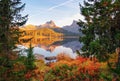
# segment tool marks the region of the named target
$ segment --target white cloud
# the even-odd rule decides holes
[[[75,14],[73,16],[61,19],[62,20],[57,20],[56,23],[57,25],[62,27],[63,26],[72,24],[73,20],[80,20],[78,19],[84,20],[84,17],[79,13]]]

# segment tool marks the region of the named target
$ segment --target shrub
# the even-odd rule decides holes
[[[69,60],[61,60],[55,63],[52,63],[51,65],[51,69],[46,73],[45,78],[46,81],[48,80],[51,81],[82,81],[80,80],[85,81],[94,81],[98,79],[99,79],[99,75],[100,71],[99,73],[100,68],[100,64],[101,63],[92,61],[88,58],[78,57],[79,58],[69,61],[71,60],[67,61]],[[51,78],[48,77],[50,74]]]
[[[69,54],[61,53],[57,55],[57,61],[66,60],[67,61],[71,61],[72,59]]]

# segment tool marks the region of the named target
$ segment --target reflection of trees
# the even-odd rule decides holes
[[[35,38],[31,39],[32,40],[28,42],[28,41],[26,40],[30,38],[25,38],[27,39],[21,39],[20,41],[24,46],[26,44],[27,46],[27,42],[29,44],[31,41],[32,43],[33,44],[38,45],[38,44],[47,46],[52,44],[57,41],[62,41],[64,39],[60,38]]]
[[[75,41],[80,39],[77,38],[67,38],[63,39],[63,41],[57,41],[51,44],[54,45],[62,45],[67,43],[70,42]]]
[[[63,40],[62,36],[64,35],[60,33],[58,33],[50,29],[40,29],[38,30],[23,30],[25,31],[24,36],[19,39],[20,40],[20,44],[21,42],[24,46],[26,44],[27,46],[27,42],[29,45],[29,42],[30,42],[35,45],[39,45],[38,44],[42,45],[46,45],[46,46],[50,45],[55,42],[58,41],[62,41]],[[28,42],[25,40],[30,39],[32,40],[30,41]]]

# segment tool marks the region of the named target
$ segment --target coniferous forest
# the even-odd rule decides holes
[[[25,33],[25,31],[19,29],[23,26],[25,25],[25,23],[29,20],[28,15],[29,14],[23,15],[20,13],[25,9],[25,5],[27,5],[21,0],[0,0],[0,81],[120,81],[120,0],[84,0],[83,5],[78,3],[80,5],[75,5],[80,8],[80,14],[84,16],[84,20],[79,19],[76,24],[79,25],[79,31],[83,33],[80,35],[78,41],[82,43],[83,43],[83,45],[81,49],[76,51],[77,56],[75,58],[71,58],[70,54],[62,53],[59,54],[55,57],[48,57],[44,58],[47,60],[51,60],[47,62],[43,59],[40,59],[35,56],[33,50],[34,48],[32,44],[32,38],[25,39],[26,43],[29,42],[28,48],[24,51],[28,54],[24,55],[22,54],[21,50],[14,50],[17,49],[17,44],[21,44],[20,37],[24,37]],[[61,39],[63,35],[64,34],[57,34]],[[52,60],[50,59],[55,59],[55,61],[50,61]]]

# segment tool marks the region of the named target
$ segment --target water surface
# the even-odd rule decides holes
[[[31,41],[33,48],[34,46],[33,51],[34,54],[43,55],[45,57],[57,56],[58,54],[63,53],[68,54],[73,58],[77,57],[76,56],[76,50],[80,50],[82,46],[82,45],[79,41],[78,42],[79,38],[63,38],[65,39],[61,38],[56,38],[58,39],[54,38],[56,39],[44,38],[40,38],[38,39],[32,39],[32,43]],[[27,49],[29,46],[30,42],[25,43],[27,42],[22,42],[22,47],[21,45],[17,46],[23,49]]]

